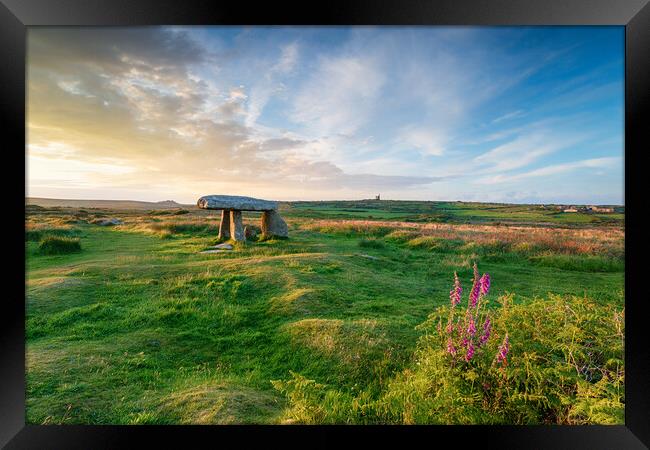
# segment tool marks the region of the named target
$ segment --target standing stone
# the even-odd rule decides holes
[[[232,210],[230,213],[230,230],[231,238],[236,241],[245,241],[245,237],[244,232],[242,218],[242,212],[239,210]]]
[[[221,240],[229,240],[231,236],[230,229],[230,211],[226,210],[222,210],[221,219],[218,238]]]
[[[262,234],[266,236],[270,236],[281,237],[285,238],[288,237],[288,228],[286,223],[277,212],[276,210],[271,210],[263,212],[261,220],[261,224]]]

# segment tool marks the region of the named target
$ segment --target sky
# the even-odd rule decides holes
[[[28,29],[26,191],[32,197],[194,202],[207,194],[243,195],[276,200],[323,200],[375,198],[402,200],[455,200],[513,203],[624,204],[624,27],[231,27],[194,27],[37,27]]]

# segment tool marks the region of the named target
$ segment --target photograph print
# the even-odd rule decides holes
[[[621,26],[213,26],[69,27],[42,26],[27,28],[25,254],[26,262],[25,375],[27,424],[142,425],[146,424],[557,425],[625,425],[625,265],[624,138],[625,28]]]

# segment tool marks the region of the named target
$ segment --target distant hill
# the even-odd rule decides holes
[[[119,209],[127,210],[131,209],[136,210],[146,210],[187,208],[196,208],[196,205],[181,204],[172,200],[168,200],[157,202],[150,202],[126,200],[90,200],[68,199],[52,199],[48,198],[26,197],[26,204],[37,205],[43,207],[62,207],[85,208],[96,208]]]

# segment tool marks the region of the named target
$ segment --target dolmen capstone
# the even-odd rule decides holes
[[[262,211],[261,225],[262,235],[270,237],[280,237],[284,238],[288,237],[288,228],[286,223],[277,212],[278,206],[277,202],[242,196],[216,195],[208,195],[200,198],[197,202],[198,207],[203,209],[222,210],[219,231],[219,239],[224,240],[231,239],[237,241],[245,241],[246,238],[242,221],[242,211]]]

